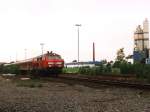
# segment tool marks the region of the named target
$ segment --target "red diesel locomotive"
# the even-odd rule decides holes
[[[57,54],[52,52],[53,51],[49,52],[49,50],[47,53],[33,58],[21,61],[19,61],[12,64],[14,64],[18,66],[20,71],[23,73],[27,73],[25,72],[30,71],[34,74],[35,72],[35,74],[38,73],[46,73],[51,74],[49,73],[54,73],[56,74],[61,72],[63,67],[64,67],[64,61],[61,57],[61,56]]]

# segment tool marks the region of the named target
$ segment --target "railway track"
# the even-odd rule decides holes
[[[91,75],[91,77],[86,77],[71,75],[61,75],[57,78],[68,80],[74,81],[78,81],[84,83],[84,82],[93,83],[107,85],[125,87],[127,87],[141,89],[150,89],[150,84],[142,82],[135,82],[134,79],[132,83],[130,79],[130,81],[127,79],[125,77],[124,81],[122,76],[121,80],[118,80],[116,75],[116,81],[114,77],[112,81],[111,78],[101,78],[97,77],[99,78],[93,77],[93,79]],[[129,77],[132,78],[133,80],[133,77]],[[119,77],[120,79],[120,76]]]
[[[96,88],[97,87],[100,85],[117,86],[123,87],[127,87],[141,89],[146,89],[150,90],[150,83],[147,83],[142,81],[138,81],[136,80],[136,76],[127,75],[125,76],[118,76],[108,75],[102,76],[104,75],[98,76],[87,76],[75,74],[60,74],[56,77],[47,78],[50,76],[46,77],[37,77],[41,79],[39,80],[52,81],[63,82],[68,83],[73,85],[74,84],[81,84],[89,86],[92,86],[96,84]],[[24,75],[19,77],[17,76],[16,80],[17,79],[23,77],[24,77]],[[26,77],[33,78],[29,76],[28,76]],[[6,79],[6,76],[5,77]],[[15,77],[14,78],[15,80]]]

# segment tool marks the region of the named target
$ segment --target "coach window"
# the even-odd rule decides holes
[[[41,56],[40,58],[37,58],[37,61],[41,61],[42,60]]]
[[[41,62],[42,58],[42,57],[40,57],[39,59]]]
[[[45,57],[42,57],[42,60],[45,60]]]

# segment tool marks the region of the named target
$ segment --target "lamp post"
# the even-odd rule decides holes
[[[44,43],[40,43],[42,52],[42,56],[43,55],[43,51]]]
[[[77,26],[78,30],[77,28],[78,36],[78,64],[79,62],[79,28],[81,25],[82,24],[78,24],[74,25]]]

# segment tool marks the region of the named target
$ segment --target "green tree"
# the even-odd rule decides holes
[[[116,62],[117,61],[121,61],[119,62],[125,61],[125,59],[124,48],[120,48],[117,52]]]

